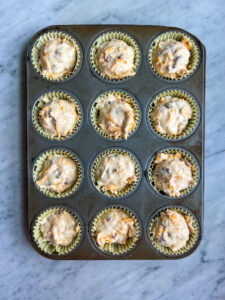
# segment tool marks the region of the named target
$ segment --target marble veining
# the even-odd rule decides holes
[[[225,192],[225,129],[224,106],[225,66],[224,51],[225,13],[223,0],[212,1],[208,0],[183,1],[169,0],[150,1],[146,0],[140,1],[130,0],[118,1],[87,0],[81,1],[57,0],[44,1],[10,0],[1,2],[0,13],[0,34],[1,38],[0,55],[0,81],[1,121],[0,134],[1,138],[0,149],[1,153],[0,192],[0,234],[1,238],[0,257],[0,298],[4,300],[11,299],[56,299],[94,299],[136,299],[158,299],[162,300],[179,299],[193,299],[204,300],[225,299]],[[203,241],[197,251],[186,259],[174,261],[51,261],[39,256],[31,247],[24,232],[24,214],[23,191],[25,187],[24,180],[24,137],[21,133],[24,129],[22,120],[26,118],[24,110],[25,92],[24,51],[29,40],[35,32],[46,26],[54,24],[99,24],[145,24],[174,26],[183,28],[197,36],[206,45],[207,53],[206,117],[205,182],[205,224]]]

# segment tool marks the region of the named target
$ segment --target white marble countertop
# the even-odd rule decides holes
[[[225,59],[224,55],[225,43],[224,35],[225,29],[225,13],[223,0],[188,0],[178,1],[174,0],[142,1],[131,0],[115,1],[88,0],[80,1],[61,0],[47,1],[10,0],[1,2],[0,15],[0,30],[1,34],[0,59],[1,126],[0,131],[1,140],[0,205],[0,234],[1,238],[0,257],[0,299],[42,299],[85,299],[127,299],[131,300],[146,299],[193,299],[204,300],[225,299],[225,163],[225,101],[224,97],[225,75]],[[197,251],[188,258],[176,261],[55,261],[45,259],[33,250],[24,233],[24,204],[22,196],[24,177],[23,155],[25,146],[22,133],[25,116],[21,104],[25,89],[23,54],[29,40],[35,32],[44,27],[55,24],[99,24],[97,23],[169,25],[183,28],[197,36],[207,48],[206,124],[205,197],[205,224],[203,241]]]

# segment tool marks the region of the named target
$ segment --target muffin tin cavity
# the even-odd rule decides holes
[[[59,260],[139,260],[179,259],[191,254],[197,247],[202,237],[204,196],[204,159],[205,85],[205,48],[197,38],[182,29],[169,27],[155,26],[113,25],[59,25],[46,28],[35,34],[30,42],[27,53],[27,159],[28,229],[32,244],[38,253],[49,258]],[[164,206],[182,210],[191,214],[197,227],[196,235],[187,249],[174,255],[158,247],[151,239],[151,221]],[[177,80],[165,78],[158,74],[151,63],[152,53],[158,42],[172,38],[180,40],[184,37],[190,38],[192,46],[189,73]],[[80,222],[79,240],[69,248],[56,248],[42,242],[38,224],[46,211],[57,208],[71,212]],[[39,61],[40,50],[46,42],[54,39],[65,40],[73,44],[77,52],[77,62],[74,69],[65,76],[56,79],[43,76]],[[112,207],[123,210],[133,219],[137,234],[123,244],[124,238],[118,234],[117,238],[108,238],[109,242],[96,244],[95,231],[98,218]],[[172,188],[157,181],[157,190],[153,173],[156,155],[162,152],[173,154],[178,153],[188,162],[179,164],[178,155],[172,167],[165,166],[173,176],[176,166],[179,172],[180,181],[163,180],[171,183]],[[161,98],[168,96],[183,99],[189,103],[185,105],[175,103],[175,117],[179,116],[174,131],[171,124],[167,127],[162,123],[159,129],[172,135],[159,133],[156,126],[162,118],[158,114],[154,116],[155,124],[152,119],[152,112]],[[109,70],[119,58],[120,69]],[[68,101],[76,106],[56,101],[50,101],[55,98]],[[127,230],[127,226],[133,228],[128,217],[128,222],[122,230]],[[100,51],[97,65],[95,58],[100,46]],[[58,49],[59,42],[55,42],[53,49]],[[67,48],[63,44],[61,52],[65,52]],[[116,43],[107,43],[113,40],[123,41]],[[63,74],[64,65],[60,65],[62,70],[59,74]],[[70,108],[77,111],[71,115]],[[134,65],[130,62],[134,54]],[[109,59],[105,69],[103,63]],[[180,169],[184,170],[185,180]],[[76,112],[79,117],[75,123]],[[52,54],[53,64],[56,58]],[[44,74],[53,74],[47,70]],[[124,67],[124,61],[129,65]],[[70,65],[73,61],[68,58]],[[164,178],[165,172],[160,175]],[[41,173],[44,168],[46,173]]]
[[[63,141],[70,138],[78,133],[81,128],[83,121],[83,110],[81,105],[79,101],[75,96],[70,93],[66,91],[60,90],[57,90],[53,91],[47,91],[45,92],[40,96],[38,98],[35,102],[32,109],[32,121],[35,128],[38,132],[40,134],[44,137],[51,140],[59,141]],[[40,115],[39,115],[41,110],[45,105],[44,99],[48,99],[50,101],[54,99],[59,100],[65,100],[75,105],[75,111],[77,115],[77,120],[75,125],[71,132],[69,133],[65,136],[54,136],[48,133],[43,127],[40,122]]]
[[[113,83],[118,83],[126,81],[134,77],[137,73],[140,67],[142,56],[139,44],[138,43],[131,35],[125,32],[119,31],[106,31],[95,38],[91,45],[89,53],[89,59],[90,67],[93,73],[100,79],[106,82]],[[120,79],[112,79],[102,72],[96,64],[96,57],[99,47],[103,44],[112,40],[119,40],[125,42],[126,44],[134,49],[134,66],[133,70],[136,74],[132,76],[126,76]]]
[[[83,57],[83,53],[79,42],[77,38],[76,38],[68,32],[59,30],[50,30],[50,31],[43,33],[42,33],[35,39],[31,48],[31,59],[34,69],[45,79],[49,81],[55,82],[59,82],[64,81],[73,77],[77,75],[80,70],[82,63]],[[43,73],[43,69],[40,64],[40,52],[42,48],[46,43],[46,42],[54,40],[55,39],[64,40],[71,44],[75,49],[76,56],[75,61],[75,63],[73,69],[66,74],[61,77],[57,78],[52,78],[44,74]]]
[[[118,148],[115,147],[104,150],[97,154],[93,161],[89,172],[90,174],[92,184],[94,187],[96,189],[101,193],[108,197],[116,199],[122,199],[127,197],[134,193],[141,181],[142,173],[142,169],[140,164],[138,160],[135,155],[128,150],[122,148]],[[110,192],[109,190],[105,190],[98,184],[96,175],[96,171],[98,171],[104,159],[111,155],[123,155],[129,158],[134,165],[134,171],[136,178],[136,179],[129,184],[127,184],[125,188],[122,190],[115,193]],[[105,170],[106,173],[109,170]],[[116,169],[115,172],[117,171]]]
[[[194,96],[189,93],[189,92],[182,89],[166,89],[162,91],[161,91],[154,96],[150,101],[147,108],[147,122],[151,130],[160,138],[166,141],[174,141],[174,142],[183,140],[191,136],[199,126],[201,116],[200,109],[198,102]],[[174,135],[167,133],[162,133],[157,130],[156,125],[152,119],[152,115],[157,106],[162,98],[168,97],[169,96],[175,98],[182,99],[186,101],[190,106],[192,111],[192,117],[188,120],[188,124],[187,125],[180,134],[176,135]]]
[[[160,208],[156,211],[153,214],[149,219],[148,224],[147,222],[146,234],[148,242],[155,251],[156,251],[160,254],[166,257],[175,258],[181,257],[185,255],[190,255],[193,250],[194,247],[199,243],[200,231],[199,221],[193,212],[187,208],[186,207],[177,205],[171,206],[168,205]],[[176,251],[173,251],[169,248],[162,245],[155,239],[153,231],[154,225],[156,221],[157,221],[159,217],[161,212],[166,212],[164,211],[169,210],[174,211],[184,216],[188,217],[191,221],[193,229],[193,232],[190,232],[189,238],[185,246],[180,249]]]
[[[126,91],[119,89],[112,90],[114,89],[105,91],[98,95],[94,98],[89,111],[89,118],[91,125],[96,133],[102,137],[112,142],[125,141],[124,137],[120,135],[118,138],[113,137],[115,136],[110,135],[99,126],[100,105],[102,100],[109,96],[121,97],[121,100],[129,104],[131,107],[134,113],[134,126],[130,131],[128,134],[127,139],[128,139],[136,133],[140,125],[141,121],[141,115],[142,117],[140,105],[133,95]]]
[[[147,179],[150,185],[154,190],[158,194],[163,197],[165,198],[174,199],[183,198],[187,196],[195,190],[198,185],[200,178],[200,168],[199,164],[194,156],[190,152],[185,149],[184,149],[177,147],[166,147],[168,148],[161,149],[150,158],[147,168]],[[160,153],[166,154],[170,154],[174,155],[178,153],[181,155],[181,160],[187,161],[187,163],[189,163],[191,167],[192,176],[195,182],[194,185],[185,189],[180,191],[180,196],[170,196],[166,194],[157,187],[154,174],[154,170],[156,165],[155,161],[157,154],[161,154]]]
[[[153,39],[149,45],[148,50],[147,61],[151,71],[160,79],[167,81],[171,82],[169,83],[181,81],[185,79],[187,79],[196,71],[199,66],[201,57],[200,50],[199,46],[195,39],[185,32],[180,31],[176,30],[170,30],[172,31],[168,31],[160,33]],[[191,46],[189,62],[188,67],[187,65],[188,72],[177,78],[171,78],[167,77],[162,74],[159,73],[155,66],[153,62],[153,58],[154,52],[160,42],[164,42],[170,40],[170,39],[175,40],[179,42],[181,42],[183,38],[187,38],[190,42]]]

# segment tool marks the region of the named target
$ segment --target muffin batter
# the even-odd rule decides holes
[[[192,176],[193,166],[186,160],[182,158],[180,153],[172,154],[163,153],[159,153],[155,160],[155,169],[153,170],[153,174],[155,181],[156,187],[161,191],[170,196],[180,196],[180,191],[185,189],[191,187],[196,184]]]
[[[58,193],[63,192],[69,188],[73,185],[77,178],[77,167],[75,162],[71,159],[63,155],[62,155],[55,154],[48,157],[44,165],[44,167],[39,176],[39,180],[36,181],[37,185],[41,188],[47,189]]]
[[[42,234],[44,241],[46,241],[50,242],[54,246],[58,245],[67,246],[73,241],[77,234],[79,230],[79,225],[77,225],[75,220],[73,216],[69,213],[66,211],[56,211],[58,210],[54,211],[55,212],[50,211],[41,222],[40,226],[40,230]]]
[[[110,94],[101,99],[98,105],[99,113],[99,117],[98,121],[99,125],[104,132],[108,135],[116,139],[120,137],[127,139],[128,135],[135,127],[134,112],[128,100],[124,99],[119,95]]]
[[[189,217],[175,211],[167,209],[161,213],[154,225],[153,228],[154,239],[163,246],[167,247],[173,251],[173,252],[177,251],[186,246],[189,239],[189,235],[195,231],[192,225]]]
[[[57,137],[64,137],[70,134],[73,130],[78,120],[78,115],[76,109],[75,103],[65,100],[53,98],[52,100],[45,96],[42,100],[45,104],[41,110],[40,108],[39,115],[39,121],[42,127],[46,132],[52,136]]]
[[[135,173],[135,164],[128,155],[124,154],[110,154],[103,158],[98,167],[95,174],[97,181],[98,187],[99,185],[103,191],[109,191],[114,194],[117,194],[118,191],[122,191],[128,185],[136,181],[137,179]]]
[[[152,113],[152,119],[155,125],[156,130],[161,133],[173,135],[178,135],[182,133],[185,129],[188,123],[188,120],[192,118],[192,109],[189,103],[183,99],[177,98],[170,96],[165,97],[160,99]]]
[[[185,74],[189,72],[188,68],[190,56],[191,55],[190,51],[192,48],[191,42],[185,37],[181,42],[171,39],[165,41],[159,42],[153,54],[153,64],[160,75],[172,79],[181,77]]]
[[[111,209],[107,211],[106,211],[97,222],[96,229],[96,241],[98,245],[102,248],[103,248],[106,243],[109,244],[117,243],[118,244],[126,244],[128,238],[135,236],[135,232],[134,223],[133,219],[126,213],[123,210],[119,209]]]
[[[65,39],[54,38],[48,41],[43,45],[40,51],[40,56],[39,63],[42,68],[42,73],[43,75],[53,79],[62,78],[70,74],[73,70],[75,66],[76,62],[76,51],[75,47],[72,43]]]
[[[99,48],[96,57],[96,64],[103,74],[105,74],[108,78],[113,79],[120,79],[129,76],[135,76],[134,67],[134,61],[135,53],[133,47],[129,46],[122,40],[112,39],[113,40],[103,43]]]

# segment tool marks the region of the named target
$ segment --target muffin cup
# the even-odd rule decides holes
[[[199,240],[200,236],[200,228],[198,220],[190,210],[184,207],[180,206],[166,206],[157,210],[151,217],[147,227],[147,236],[148,240],[153,248],[159,252],[159,253],[170,257],[174,257],[182,256],[186,254],[192,250],[196,245]],[[177,251],[173,251],[169,248],[162,245],[157,241],[154,238],[153,228],[155,223],[159,217],[160,213],[163,211],[167,210],[168,209],[175,211],[191,218],[192,222],[192,225],[194,229],[194,233],[190,233],[186,246]]]
[[[153,189],[159,194],[164,197],[166,198],[173,199],[178,199],[185,197],[195,190],[198,184],[200,179],[200,169],[199,165],[197,161],[191,153],[185,149],[184,149],[177,147],[168,147],[170,148],[165,148],[161,150],[154,154],[150,161],[148,165],[147,172],[148,181]],[[193,166],[192,175],[194,180],[196,184],[191,187],[188,188],[180,191],[180,196],[170,196],[164,193],[156,187],[153,171],[155,166],[155,159],[157,154],[160,154],[158,153],[162,153],[173,154],[180,153],[182,158],[186,160]]]
[[[103,209],[98,213],[95,216],[92,221],[89,228],[89,232],[91,239],[92,242],[97,249],[107,254],[114,255],[121,255],[129,253],[134,250],[138,243],[140,239],[142,230],[141,227],[141,223],[138,217],[131,210],[124,206],[120,205],[112,205]],[[97,222],[102,216],[103,214],[113,208],[122,210],[129,215],[133,219],[134,223],[134,227],[136,231],[136,233],[134,237],[130,238],[127,239],[127,243],[125,244],[119,244],[115,243],[110,244],[106,243],[102,248],[98,245],[95,239],[95,235]]]
[[[180,89],[167,89],[157,94],[150,103],[148,110],[147,122],[149,123],[150,127],[153,131],[155,133],[160,137],[165,140],[175,141],[182,140],[188,137],[192,134],[194,133],[198,126],[200,121],[200,109],[197,101],[192,95],[185,91]],[[157,105],[161,98],[166,97],[166,96],[170,96],[183,99],[189,103],[192,109],[192,116],[191,120],[190,118],[186,127],[181,134],[177,135],[173,135],[166,133],[160,133],[156,128],[154,123],[152,119],[152,114]]]
[[[99,68],[97,66],[95,60],[96,55],[99,48],[102,44],[109,41],[113,39],[116,39],[124,41],[125,43],[133,48],[135,52],[134,61],[134,66],[133,71],[137,73],[141,63],[141,51],[139,46],[136,40],[129,34],[123,32],[117,31],[108,31],[104,33],[103,33],[96,38],[92,44],[90,49],[89,60],[92,71],[101,79],[105,81],[113,83],[117,83],[125,81],[134,77],[136,75],[132,76],[128,76],[121,79],[111,79],[106,76],[108,75],[103,74]]]
[[[69,93],[62,91],[59,90],[51,92],[47,92],[40,96],[35,103],[32,110],[32,121],[35,128],[40,134],[46,138],[51,140],[62,141],[71,137],[76,134],[80,130],[83,120],[83,111],[81,106],[77,99],[76,99],[71,95]],[[72,132],[66,136],[60,136],[62,137],[54,136],[50,135],[47,131],[44,130],[40,123],[39,118],[39,114],[40,110],[44,107],[45,103],[43,101],[44,96],[51,100],[54,98],[59,99],[66,100],[70,102],[75,104],[75,108],[78,116],[78,119],[76,124]]]
[[[82,59],[82,52],[81,47],[78,41],[71,35],[65,32],[61,31],[49,31],[46,33],[44,33],[39,36],[34,43],[31,50],[31,60],[33,65],[35,69],[44,79],[49,80],[53,82],[58,82],[63,81],[67,79],[73,75],[75,76],[79,71],[81,67]],[[42,74],[42,68],[39,63],[40,55],[40,51],[43,45],[48,41],[57,38],[61,39],[65,39],[69,42],[75,47],[76,51],[76,62],[74,67],[72,71],[68,74],[62,77],[53,79],[46,75]]]
[[[111,141],[123,141],[125,140],[122,136],[117,139],[109,135],[103,130],[101,128],[98,124],[99,110],[99,102],[105,97],[109,95],[121,96],[123,100],[124,99],[128,100],[128,102],[131,106],[134,111],[134,116],[135,126],[129,134],[127,138],[127,139],[133,135],[138,129],[140,124],[141,118],[141,112],[140,107],[134,96],[133,96],[127,92],[122,90],[111,90],[104,92],[99,95],[95,98],[93,103],[91,107],[90,116],[91,123],[95,131],[101,136]]]
[[[121,148],[118,148],[114,147],[116,148],[111,148],[107,150],[103,150],[101,153],[96,156],[92,164],[91,165],[90,176],[91,174],[91,180],[93,185],[99,192],[108,197],[116,199],[120,199],[125,198],[129,196],[136,191],[141,180],[141,166],[139,162],[135,156],[129,151],[125,149]],[[117,155],[121,154],[125,154],[129,156],[134,163],[135,165],[135,174],[137,178],[137,180],[136,181],[132,183],[127,185],[122,191],[118,191],[117,194],[114,194],[109,191],[104,191],[97,183],[96,176],[95,178],[95,173],[102,160],[109,154],[117,154]]]
[[[46,208],[40,212],[38,214],[32,222],[31,231],[32,238],[34,242],[40,250],[46,254],[53,255],[68,255],[76,249],[77,249],[81,242],[84,234],[84,230],[83,223],[80,217],[76,212],[71,209],[61,205],[56,205],[58,206],[54,206]],[[76,236],[70,245],[66,246],[58,245],[53,245],[49,242],[43,240],[42,234],[40,230],[40,224],[44,217],[50,212],[54,212],[55,211],[66,211],[73,215],[79,230]]]
[[[200,63],[200,51],[199,47],[194,39],[187,34],[183,32],[179,31],[169,31],[161,34],[156,37],[150,45],[150,47],[148,53],[148,62],[151,68],[158,77],[162,79],[165,79],[171,82],[176,81],[178,81],[186,78],[192,75],[194,71],[196,71]],[[177,41],[181,41],[184,38],[188,38],[191,43],[192,47],[190,51],[191,55],[190,56],[188,67],[188,72],[186,73],[182,76],[178,78],[172,78],[166,77],[160,74],[154,66],[153,61],[153,54],[159,42],[165,41],[171,39],[173,39]]]
[[[81,161],[76,154],[70,151],[71,150],[67,150],[60,148],[55,148],[43,152],[37,157],[34,163],[33,168],[33,180],[38,190],[44,194],[45,195],[51,198],[62,198],[70,196],[73,193],[78,190],[83,180],[83,165]],[[77,169],[77,178],[73,185],[69,188],[63,192],[59,193],[53,191],[47,190],[49,189],[39,187],[36,182],[38,179],[40,173],[44,167],[44,165],[47,159],[50,155],[56,155],[54,154],[62,155],[66,156],[66,157],[71,159],[76,163]]]

